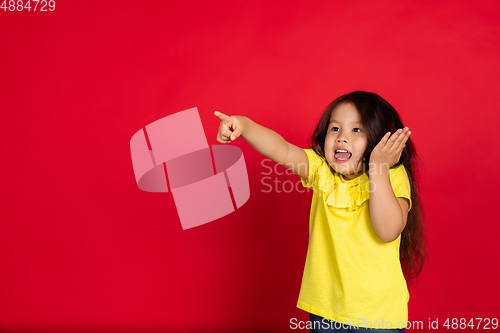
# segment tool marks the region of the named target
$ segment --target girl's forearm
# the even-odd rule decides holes
[[[270,129],[256,123],[247,117],[241,116],[233,116],[238,117],[241,122],[244,122],[244,129],[241,135],[241,137],[253,147],[257,151],[263,155],[280,164],[284,164],[288,154],[288,144],[281,135]]]
[[[370,182],[370,196],[369,205],[370,217],[373,230],[382,241],[387,242],[393,241],[397,238],[404,228],[404,222],[401,207],[395,195],[391,185],[388,165],[378,165],[374,167],[370,166],[369,176]]]

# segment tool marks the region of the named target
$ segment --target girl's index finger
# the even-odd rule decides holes
[[[381,140],[380,143],[381,143],[385,146],[388,142],[391,136],[391,132],[387,132]]]
[[[221,120],[223,120],[223,121],[229,118],[230,117],[218,111],[215,111],[214,114],[216,116]]]

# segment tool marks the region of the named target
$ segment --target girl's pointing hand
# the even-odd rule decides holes
[[[213,113],[221,120],[217,137],[217,141],[221,143],[228,143],[233,141],[241,135],[243,131],[244,125],[239,116],[229,116],[217,111]]]
[[[370,163],[381,164],[388,164],[390,168],[395,165],[399,160],[406,142],[409,138],[411,134],[408,127],[403,128],[405,129],[400,129],[391,135],[390,136],[390,132],[385,135],[373,150],[370,157]]]

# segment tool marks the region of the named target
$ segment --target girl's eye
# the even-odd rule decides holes
[[[361,132],[361,129],[359,128],[354,128],[353,131],[357,132]],[[334,127],[333,126],[332,131],[336,131],[338,128],[339,127]]]

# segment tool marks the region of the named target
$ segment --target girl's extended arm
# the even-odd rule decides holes
[[[390,180],[390,176],[389,171],[391,166],[395,165],[399,160],[403,149],[411,133],[407,127],[400,129],[389,138],[390,133],[387,133],[373,150],[370,157],[369,180],[370,178],[370,196],[369,205],[370,217],[373,230],[382,241],[387,242],[395,241],[402,232],[406,225],[409,206],[409,201],[405,198],[397,198],[394,193]]]
[[[258,124],[246,117],[242,116],[228,116],[217,111],[213,112],[221,121],[217,137],[217,141],[223,143],[228,143],[234,140],[240,136],[253,147],[256,151],[287,168],[304,179],[308,179],[308,159],[304,150],[296,146],[285,141],[283,137],[274,131]]]

